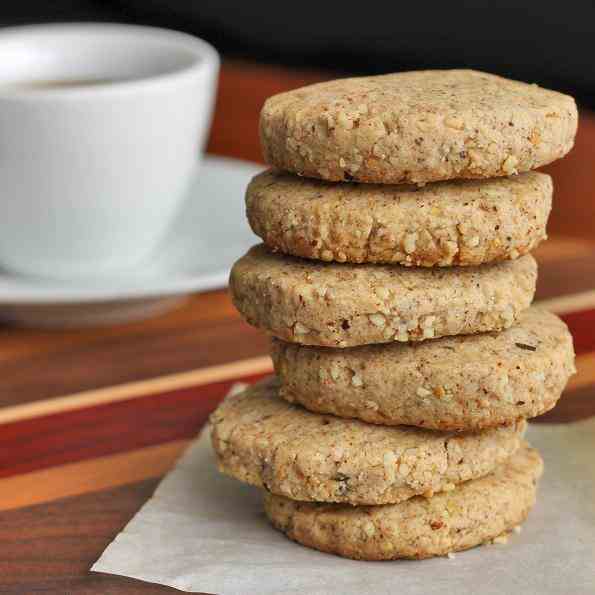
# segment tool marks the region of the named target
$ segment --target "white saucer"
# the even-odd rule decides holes
[[[232,263],[258,240],[249,227],[245,217],[244,195],[246,186],[251,177],[263,169],[260,165],[228,158],[206,156],[197,178],[196,187],[161,248],[142,268],[106,278],[68,282],[20,276],[0,269],[0,320],[12,323],[47,327],[84,325],[119,322],[155,315],[180,304],[188,293],[225,287]]]

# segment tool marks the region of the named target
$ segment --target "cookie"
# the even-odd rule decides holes
[[[269,378],[237,395],[227,398],[211,416],[211,436],[220,471],[230,476],[295,500],[350,503],[355,505],[397,503],[419,494],[428,494],[451,488],[458,483],[486,475],[518,449],[526,424],[523,419],[510,425],[474,433],[439,432],[410,427],[387,427],[313,413],[279,398],[277,379]]]
[[[484,178],[506,176],[535,169],[564,156],[573,146],[578,120],[576,105],[572,97],[532,85],[473,70],[430,70],[337,80],[316,84],[273,96],[264,103],[260,118],[260,135],[266,163],[303,176],[333,181],[351,181],[379,183],[422,183],[461,178]]]
[[[419,266],[477,265],[490,262],[513,259],[530,251],[546,238],[546,225],[552,203],[552,180],[547,174],[531,172],[517,176],[481,181],[470,180],[436,183],[420,188],[413,186],[328,183],[270,170],[256,176],[248,187],[246,195],[247,216],[253,230],[271,250],[302,257],[327,261],[362,263],[394,263]]]
[[[537,481],[542,473],[543,463],[537,451],[524,445],[507,461],[503,463],[490,475],[464,483],[451,491],[438,494],[430,498],[416,497],[400,503],[382,506],[357,506],[299,502],[268,493],[264,495],[265,512],[274,526],[293,540],[312,548],[350,558],[365,560],[388,560],[402,558],[422,559],[467,549],[490,541],[509,531],[524,521],[535,502]]]
[[[296,345],[277,340],[272,341],[272,358],[281,383],[280,395],[290,402],[297,402],[312,411],[360,419],[367,422],[386,425],[405,425],[447,430],[475,430],[510,422],[520,417],[529,418],[542,414],[555,406],[569,378],[575,371],[572,338],[565,324],[556,315],[532,306],[520,315],[518,324],[502,332],[451,337],[409,344],[371,345],[346,349],[334,349]]]
[[[443,336],[501,330],[511,326],[522,311],[530,305],[534,294],[537,270],[536,262],[530,254],[516,260],[477,267],[451,268],[410,268],[391,265],[324,263],[271,253],[260,245],[254,247],[232,267],[230,279],[230,289],[234,305],[248,322],[286,341],[312,345],[343,347],[395,341],[415,341]]]

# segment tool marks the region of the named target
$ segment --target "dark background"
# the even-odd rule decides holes
[[[82,20],[121,21],[165,26],[194,33],[210,41],[226,56],[314,69],[318,68],[343,73],[374,73],[423,68],[474,67],[569,92],[584,106],[595,108],[595,70],[594,66],[595,0],[557,2],[510,0],[496,2],[487,0],[430,2],[426,1],[388,2],[361,0],[357,3],[324,1],[271,2],[219,0],[3,0],[0,4],[0,24]]]

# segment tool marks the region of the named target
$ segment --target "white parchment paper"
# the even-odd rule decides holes
[[[269,526],[262,511],[259,491],[217,474],[207,432],[192,445],[176,467],[162,482],[153,496],[105,551],[92,570],[128,576],[185,590],[230,595],[251,595],[382,594],[386,593],[435,595],[456,594],[595,594],[595,417],[585,421],[564,425],[531,425],[528,432],[528,440],[539,449],[545,461],[545,473],[540,484],[537,504],[519,534],[512,534],[507,544],[484,546],[456,554],[455,559],[441,558],[419,561],[369,562],[352,561],[308,549],[292,542]]]

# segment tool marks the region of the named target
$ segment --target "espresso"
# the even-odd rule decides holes
[[[17,81],[6,84],[0,84],[0,91],[4,90],[15,91],[31,91],[57,89],[86,87],[110,84],[121,81],[121,79],[97,78],[99,79],[83,79],[45,80],[37,80]]]

